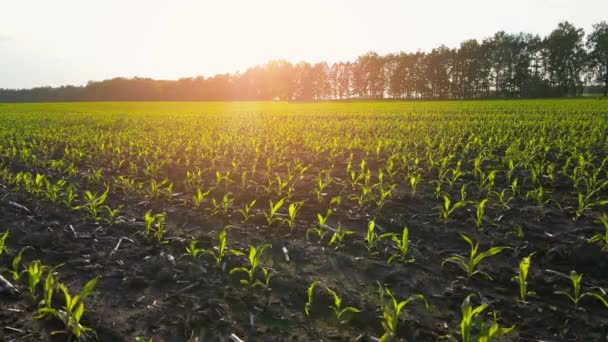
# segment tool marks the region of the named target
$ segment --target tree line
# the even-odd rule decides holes
[[[608,23],[603,21],[594,25],[591,33],[586,36],[584,30],[564,21],[546,37],[525,33],[511,34],[501,31],[481,41],[470,39],[462,42],[459,47],[450,48],[443,45],[428,52],[402,52],[384,55],[369,51],[354,61],[312,64],[305,62],[294,64],[284,60],[277,60],[253,67],[242,73],[217,75],[208,78],[200,77],[175,80],[157,80],[146,78],[120,78],[91,82],[84,86],[42,87],[29,89],[0,89],[0,102],[104,101],[220,101],[243,100],[305,100],[384,99],[457,99],[558,97],[581,95],[585,86],[591,86],[608,96]]]

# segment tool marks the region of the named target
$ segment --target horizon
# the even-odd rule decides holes
[[[0,30],[0,52],[4,57],[0,64],[0,89],[27,89],[37,87],[82,86],[91,81],[138,77],[162,80],[241,73],[252,67],[274,60],[285,60],[294,64],[304,60],[309,63],[351,61],[371,50],[383,55],[388,53],[426,51],[441,45],[453,48],[468,39],[482,40],[499,31],[510,33],[524,32],[544,36],[556,28],[559,22],[567,21],[589,33],[591,25],[606,19],[600,15],[608,12],[608,3],[595,0],[573,2],[565,1],[535,1],[533,5],[521,0],[503,5],[499,11],[494,9],[498,2],[468,1],[464,4],[444,1],[439,4],[407,4],[390,1],[372,7],[360,1],[337,1],[327,4],[320,1],[292,4],[275,1],[252,3],[237,1],[212,5],[190,1],[169,5],[158,2],[135,1],[125,5],[115,1],[91,5],[70,0],[57,3],[37,3],[30,1],[6,4],[7,9],[0,17],[4,25]],[[39,10],[35,12],[25,10],[35,5]],[[430,23],[442,22],[437,28]]]

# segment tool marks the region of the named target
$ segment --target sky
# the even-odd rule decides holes
[[[442,44],[455,47],[468,38],[484,39],[501,30],[512,33],[523,32],[547,35],[562,21],[567,20],[589,33],[593,24],[608,19],[608,0],[428,0],[424,1],[394,0],[213,0],[175,0],[171,1],[141,0],[0,0],[0,88],[28,88],[38,86],[83,85],[92,80],[101,80],[116,77],[149,77],[157,79],[175,79],[183,77],[210,76],[221,73],[243,72],[249,67],[282,58],[292,62],[350,61],[371,50],[379,53],[427,51]]]

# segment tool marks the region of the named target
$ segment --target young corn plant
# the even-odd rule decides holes
[[[268,213],[264,212],[263,214],[267,221],[269,227],[271,227],[275,221],[279,220],[278,219],[276,215],[279,209],[283,206],[284,202],[284,198],[279,200],[276,204],[271,200],[270,199],[269,206],[269,211]]]
[[[254,206],[255,205],[257,200],[255,199],[248,204],[246,204],[244,209],[239,209],[238,211],[243,217],[243,222],[247,222],[251,216],[251,211]]]
[[[30,296],[33,300],[35,298],[35,294],[36,288],[39,283],[43,273],[47,266],[42,265],[39,260],[35,260],[28,265],[27,270]]]
[[[114,209],[112,209],[108,206],[103,206],[107,213],[107,217],[105,219],[106,223],[110,225],[114,225],[115,224],[119,221],[119,214],[121,207],[118,207]]]
[[[487,304],[481,304],[474,308],[471,303],[471,298],[476,295],[470,293],[464,300],[461,306],[462,316],[460,326],[460,340],[452,335],[445,336],[452,342],[471,342],[494,341],[496,337],[506,334],[513,330],[515,326],[509,327],[510,328],[501,327],[497,321],[497,316],[495,311],[493,314],[493,320],[491,324],[487,324],[480,315],[488,306]]]
[[[396,188],[396,184],[393,184],[386,188],[386,189],[381,186],[379,188],[380,195],[376,200],[376,205],[378,209],[381,209],[385,204],[388,199],[392,198],[392,191]]]
[[[41,302],[41,306],[46,309],[51,310],[52,306],[52,299],[55,287],[54,273],[55,269],[61,266],[61,265],[55,267],[48,272],[46,277],[44,286],[43,299]],[[38,309],[36,318],[43,313]]]
[[[226,251],[227,239],[227,230],[223,228],[218,234],[218,244],[215,248],[216,252],[212,250],[203,250],[202,253],[210,255],[215,261],[216,268],[220,266],[225,256]],[[242,255],[239,251],[234,250],[230,250],[230,252],[236,255]]]
[[[73,204],[76,198],[77,198],[77,194],[74,192],[74,188],[72,186],[68,186],[65,191],[65,198],[60,202],[67,206],[71,208],[73,207]]]
[[[553,201],[550,196],[550,193],[544,189],[542,185],[539,185],[538,187],[526,193],[526,199],[530,199],[531,198],[536,202],[539,207],[545,207],[551,203]]]
[[[306,317],[310,317],[310,310],[312,309],[314,294],[314,290],[317,285],[320,282],[317,280],[313,281],[307,289],[307,302],[306,302],[304,310]]]
[[[316,187],[314,190],[315,195],[316,193],[317,199],[320,203],[322,198],[322,197],[325,192],[324,192],[327,187],[331,182],[331,177],[327,171],[322,171],[316,178]]]
[[[325,216],[323,216],[319,213],[317,214],[318,226],[307,229],[306,235],[306,239],[309,240],[309,232],[313,232],[317,235],[319,243],[327,233],[326,227],[325,229],[327,218],[332,214],[332,210],[328,209]]]
[[[478,230],[481,230],[485,217],[484,215],[485,213],[485,207],[489,199],[485,199],[481,200],[476,206],[476,212],[475,223]]]
[[[608,200],[602,200],[592,201],[591,196],[593,195],[586,195],[579,192],[577,197],[578,201],[577,207],[575,211],[575,220],[578,220],[585,210],[587,210],[597,206],[603,206],[608,204]]]
[[[375,231],[375,221],[373,220],[368,223],[368,225],[365,242],[366,240],[366,247],[369,253],[373,255],[378,254],[378,252],[377,251],[373,251],[376,245],[377,239],[377,235]]]
[[[513,194],[510,195],[507,193],[508,189],[504,189],[500,192],[494,191],[492,193],[496,198],[500,204],[502,209],[510,209],[509,204],[514,198]]]
[[[4,253],[10,254],[10,251],[6,245],[6,242],[10,234],[8,230],[1,235],[0,236],[0,256]]]
[[[211,189],[207,190],[209,191],[204,192],[199,188],[197,188],[196,193],[197,194],[193,195],[193,203],[195,208],[199,208],[202,204],[205,199],[209,194],[211,191]]]
[[[495,179],[497,172],[496,170],[492,170],[487,175],[483,175],[485,174],[480,175],[480,184],[479,188],[485,190],[487,194],[488,193],[492,192],[495,183]]]
[[[296,218],[297,214],[303,203],[304,202],[294,202],[289,205],[288,210],[288,219],[283,220],[286,222],[292,232],[295,226],[296,222]]]
[[[342,203],[342,196],[338,195],[332,197],[329,202],[329,206],[335,205],[333,206],[339,207]]]
[[[463,240],[469,244],[471,248],[470,253],[468,258],[456,254],[444,259],[441,265],[442,269],[445,263],[454,263],[465,271],[467,275],[467,278],[471,278],[474,274],[482,274],[490,280],[493,278],[488,274],[478,269],[478,265],[485,259],[491,256],[493,256],[501,252],[506,249],[510,249],[510,247],[500,247],[494,246],[483,252],[479,252],[479,243],[474,244],[470,238],[463,234],[460,234]]]
[[[342,228],[341,224],[338,224],[337,228],[336,229],[332,235],[328,243],[328,246],[332,246],[335,245],[335,249],[338,249],[342,244],[343,240],[346,236],[354,234],[354,232],[350,230],[346,230]]]
[[[144,217],[145,227],[145,234],[148,239],[154,237],[158,242],[165,243],[164,236],[165,231],[164,228],[164,224],[166,216],[164,213],[152,214],[151,209],[145,213]]]
[[[197,243],[198,245],[198,241],[196,240],[192,240],[186,248],[186,253],[192,257],[195,258],[202,253],[203,253],[203,249],[198,248]]]
[[[231,269],[229,273],[232,275],[239,272],[246,273],[247,278],[241,279],[239,283],[253,287],[260,286],[268,288],[270,277],[271,279],[272,273],[268,269],[261,264],[261,259],[266,248],[271,248],[271,244],[264,244],[257,247],[249,245],[248,259],[249,267],[236,267]],[[264,275],[264,282],[256,279],[255,275],[257,268],[260,268]],[[232,253],[239,256],[244,256],[245,254],[239,251],[232,250]]]
[[[519,286],[519,293],[520,299],[522,303],[527,303],[526,298],[530,295],[534,295],[535,293],[528,290],[527,283],[527,279],[531,263],[531,257],[536,253],[532,253],[526,257],[522,258],[519,264],[518,274],[511,279],[517,282]]]
[[[75,210],[84,209],[92,220],[97,221],[101,221],[101,211],[106,200],[109,192],[109,185],[106,185],[106,190],[100,195],[93,193],[89,190],[85,191],[84,197],[87,203],[79,206],[74,207]]]
[[[334,290],[327,288],[328,293],[333,297],[334,303],[330,308],[334,311],[337,321],[342,324],[349,322],[343,318],[346,313],[358,313],[362,311],[352,306],[342,307],[342,300],[338,294]]]
[[[214,198],[212,198],[213,207],[213,214],[220,214],[224,216],[228,216],[228,212],[234,201],[234,198],[231,198],[229,194],[227,192],[222,198],[221,202],[219,202]]]
[[[392,240],[399,253],[394,253],[389,257],[388,261],[389,265],[394,259],[399,258],[402,262],[406,263],[410,263],[415,261],[415,259],[410,257],[409,252],[409,231],[407,226],[405,226],[400,237],[398,234],[392,233],[388,233],[380,235],[380,239],[389,238]]]
[[[32,247],[30,246],[24,246],[18,253],[15,257],[12,262],[12,270],[9,271],[15,281],[19,281],[21,276],[23,272],[20,268],[21,264],[21,261],[23,257],[23,253],[27,250],[32,249]]]
[[[429,305],[425,298],[422,294],[416,294],[411,296],[405,300],[401,301],[398,301],[391,290],[387,287],[385,288],[379,283],[380,299],[382,314],[381,318],[382,320],[381,324],[383,328],[384,333],[379,340],[381,342],[387,342],[397,338],[397,331],[398,325],[402,311],[407,305],[416,300],[422,300],[426,308],[428,311]],[[388,296],[390,300],[386,300],[385,296]]]
[[[38,310],[38,315],[34,318],[41,319],[48,316],[56,318],[63,322],[64,326],[64,330],[51,332],[51,335],[64,334],[75,337],[78,341],[86,339],[87,333],[94,330],[81,324],[81,319],[85,311],[84,301],[93,291],[97,283],[98,277],[96,277],[85,284],[82,290],[79,294],[72,296],[66,286],[60,283],[58,286],[64,296],[65,303],[62,309],[57,309],[50,307],[43,307]]]
[[[418,172],[411,175],[410,174],[409,181],[411,189],[411,194],[410,192],[411,197],[414,197],[415,196],[417,187],[420,182],[422,178],[422,176],[420,172]]]
[[[602,249],[604,252],[608,252],[608,215],[605,214],[607,213],[603,213],[598,217],[598,222],[602,224],[604,228],[604,234],[597,234],[591,237],[588,241],[591,243],[598,243],[602,245]],[[2,253],[2,239],[0,239],[0,256]]]
[[[456,209],[466,206],[466,201],[457,201],[453,206],[451,200],[447,192],[442,195],[444,202],[442,206],[436,206],[435,208],[439,210],[439,220],[444,222],[444,224],[448,222],[451,215]]]
[[[600,288],[600,293],[588,291],[586,292],[582,292],[582,288],[581,286],[583,274],[578,274],[576,271],[572,270],[569,276],[571,282],[572,288],[572,294],[567,291],[556,291],[555,294],[560,294],[566,296],[577,308],[581,299],[588,296],[593,297],[597,299],[603,303],[608,308],[608,301],[604,297],[606,294],[604,290]],[[556,272],[555,272],[555,274],[562,275]]]
[[[462,162],[458,161],[455,168],[451,169],[451,175],[450,177],[446,177],[446,180],[451,188],[452,188],[456,181],[467,174],[469,172],[463,172],[461,169]]]

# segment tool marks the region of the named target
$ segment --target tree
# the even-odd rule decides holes
[[[330,93],[329,84],[328,80],[329,68],[326,62],[321,62],[313,65],[311,70],[312,92],[314,100],[321,100],[326,99],[330,97]]]
[[[297,100],[313,100],[313,87],[312,72],[312,68],[310,64],[306,62],[300,62],[295,66],[294,71],[294,92],[291,96]]]
[[[549,36],[545,39],[545,45],[548,55],[548,69],[550,76],[551,85],[556,87],[560,93],[559,95],[577,95],[582,88],[581,74],[584,69],[584,62],[586,57],[583,43],[584,31],[580,28],[576,28],[566,20],[565,22],[559,23],[557,29],[553,30]]]
[[[366,99],[381,99],[387,97],[395,99],[433,99],[456,98],[465,99],[499,97],[510,98],[551,97],[577,95],[582,91],[584,83],[591,78],[602,86],[604,95],[608,97],[608,22],[602,21],[594,26],[585,43],[583,30],[563,21],[545,38],[525,33],[511,34],[501,31],[481,41],[474,39],[463,41],[458,48],[449,48],[443,45],[428,52],[402,52],[386,55],[370,52],[360,56],[353,62],[335,62],[330,67],[324,62],[313,64],[302,62],[294,65],[285,60],[277,60],[252,67],[241,73],[167,80],[156,80],[148,78],[117,78],[89,83],[79,87],[42,87],[30,89],[0,89],[0,102],[104,101],[212,101],[281,99],[285,100]]]
[[[593,30],[589,35],[587,39],[587,47],[589,50],[589,65],[593,74],[601,84],[603,82],[604,90],[604,96],[608,98],[608,24],[605,20],[593,26]]]
[[[430,87],[430,96],[433,98],[446,98],[449,92],[450,50],[443,45],[436,49],[433,49],[430,53],[426,55],[426,78]]]

